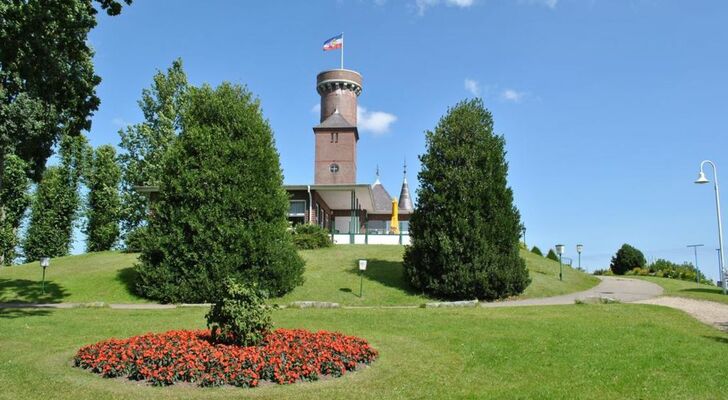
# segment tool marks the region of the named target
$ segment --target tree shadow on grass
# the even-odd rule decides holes
[[[119,270],[116,275],[115,280],[123,284],[126,288],[128,292],[132,294],[137,295],[137,293],[135,288],[137,280],[138,274],[135,267],[128,267]]]
[[[718,294],[722,294],[722,289],[717,287],[715,288],[695,288],[681,289],[680,291],[684,292],[703,293]]]
[[[726,344],[728,344],[728,338],[720,336],[702,336],[705,338],[713,340],[719,343]]]
[[[385,286],[396,289],[411,295],[416,295],[420,294],[412,288],[406,280],[404,275],[402,263],[397,261],[374,259],[368,259],[367,264],[367,270],[363,272],[365,280],[375,281]],[[355,261],[353,267],[346,271],[352,274],[359,276],[358,261]],[[346,291],[342,289],[340,291]]]
[[[0,279],[0,303],[59,303],[70,294],[65,288],[51,281],[45,281],[45,292],[44,294],[42,282],[33,280],[21,279]]]
[[[5,308],[0,310],[0,320],[5,319],[12,319],[21,318],[42,316],[46,316],[51,315],[53,311],[49,309],[42,309],[36,308],[32,309],[26,308]]]

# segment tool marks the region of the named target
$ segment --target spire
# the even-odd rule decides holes
[[[371,185],[374,186],[380,184],[381,184],[380,179],[380,172],[378,164],[377,163],[376,170],[376,179],[374,183]]]
[[[403,211],[413,211],[413,205],[410,197],[408,184],[406,175],[407,171],[406,158],[404,164],[404,169],[403,167],[404,174],[402,186],[399,201],[399,209]]]

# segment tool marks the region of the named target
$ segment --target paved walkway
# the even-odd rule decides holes
[[[599,276],[602,282],[596,286],[588,290],[574,293],[551,297],[485,303],[481,303],[481,307],[502,307],[555,305],[574,304],[576,300],[585,301],[599,301],[599,299],[606,299],[626,303],[644,300],[660,296],[664,290],[658,285],[650,282],[639,280],[605,276]]]

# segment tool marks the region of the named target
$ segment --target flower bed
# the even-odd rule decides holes
[[[189,331],[171,331],[160,334],[148,334],[120,340],[112,339],[82,347],[74,358],[74,365],[108,377],[126,376],[131,380],[145,380],[157,386],[171,385],[177,382],[189,382],[204,386],[232,385],[242,387],[255,387],[261,380],[284,384],[315,380],[324,375],[338,376],[355,369],[357,365],[371,363],[379,355],[364,339],[323,331],[314,333],[303,330],[278,329],[268,334],[261,346],[247,347],[212,343],[209,330]]]

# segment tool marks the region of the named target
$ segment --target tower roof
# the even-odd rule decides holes
[[[339,113],[337,108],[334,113],[329,116],[329,117],[318,125],[314,127],[314,129],[321,128],[356,128],[356,126],[352,124],[348,121]]]
[[[399,206],[401,210],[412,211],[413,209],[413,204],[411,200],[406,174],[407,174],[406,165],[406,160],[404,166],[404,176],[401,190],[399,200]]]

